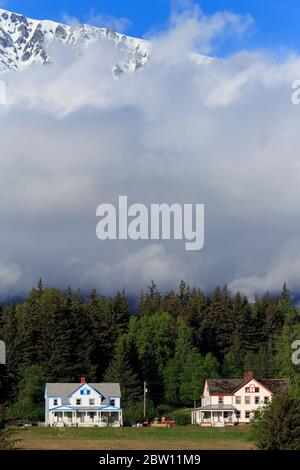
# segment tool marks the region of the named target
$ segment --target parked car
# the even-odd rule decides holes
[[[33,423],[29,421],[24,421],[22,425],[23,429],[24,428],[32,427],[33,425]]]

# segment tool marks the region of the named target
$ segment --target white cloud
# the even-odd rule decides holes
[[[253,293],[262,293],[268,291],[280,291],[283,285],[283,281],[287,283],[290,289],[297,293],[299,292],[299,282],[300,262],[299,243],[296,241],[291,241],[271,260],[269,264],[260,266],[259,259],[258,261],[258,265],[255,273],[235,279],[229,286],[233,291],[240,291],[249,296],[253,296]]]
[[[177,17],[167,31],[154,36],[150,62],[144,68],[117,81],[113,80],[111,70],[121,54],[107,42],[87,48],[84,54],[76,55],[67,47],[55,46],[56,64],[45,67],[37,66],[21,74],[6,75],[8,104],[0,108],[0,192],[1,248],[16,265],[8,270],[8,281],[0,281],[0,291],[4,293],[19,282],[21,265],[26,272],[26,286],[42,276],[48,284],[103,287],[107,290],[124,287],[136,292],[153,278],[169,288],[182,278],[208,289],[219,283],[231,283],[232,288],[251,293],[262,288],[278,289],[285,280],[297,288],[298,257],[282,250],[299,236],[300,165],[297,150],[300,144],[299,124],[300,108],[291,104],[291,82],[300,77],[300,57],[291,55],[280,63],[272,53],[242,52],[230,57],[197,63],[190,58],[205,51],[212,52],[215,38],[226,34],[227,25],[240,34],[245,20],[224,13],[207,18],[198,12]],[[206,244],[202,253],[185,253],[183,241],[154,245],[150,242],[101,242],[96,239],[96,207],[103,202],[117,202],[119,194],[127,194],[130,202],[152,203],[159,202],[204,203],[206,207]]]
[[[64,24],[71,26],[78,26],[80,25],[80,21],[75,17],[71,15],[70,15],[66,12],[65,11],[62,15],[62,20]]]
[[[92,8],[86,18],[86,23],[96,27],[106,28],[110,28],[117,32],[121,33],[126,31],[132,24],[131,20],[125,17],[116,17],[112,15],[109,15],[97,12]]]
[[[176,255],[168,252],[163,246],[156,244],[151,244],[134,251],[124,252],[122,256],[113,263],[108,261],[104,262],[97,262],[94,264],[90,264],[83,260],[71,260],[65,264],[66,273],[76,272],[82,286],[86,287],[97,284],[107,291],[111,290],[112,286],[116,289],[126,289],[131,293],[133,285],[138,282],[139,287],[148,285],[150,281],[154,279],[163,288],[168,288],[170,284],[178,285],[182,277],[187,279],[188,273],[188,269],[177,259]]]
[[[24,273],[21,267],[17,264],[13,262],[7,260],[2,257],[0,260],[0,295],[6,295],[10,293],[18,293],[23,292],[24,286]]]

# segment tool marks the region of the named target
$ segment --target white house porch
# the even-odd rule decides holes
[[[239,423],[239,412],[234,406],[230,405],[206,405],[206,406],[198,408],[192,411],[192,424],[197,424],[203,426],[211,426],[222,427],[226,425],[234,425]]]
[[[60,407],[49,411],[49,425],[56,427],[109,427],[107,426],[118,427],[122,426],[122,410],[114,407],[109,406],[102,409],[76,409],[68,407]]]

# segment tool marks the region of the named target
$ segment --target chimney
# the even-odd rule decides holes
[[[253,379],[254,377],[253,371],[245,371],[244,374],[244,379],[245,381],[249,381]]]
[[[81,377],[80,380],[80,382],[81,384],[86,383],[86,378],[85,377]]]

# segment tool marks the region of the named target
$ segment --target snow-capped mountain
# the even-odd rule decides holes
[[[112,41],[117,48],[124,52],[124,61],[115,65],[113,72],[114,76],[116,77],[127,71],[134,71],[145,64],[149,58],[149,50],[150,46],[148,42],[117,33],[108,28],[98,28],[87,25],[68,25],[46,20],[34,20],[26,17],[20,14],[13,13],[6,10],[0,9],[0,74],[10,70],[22,70],[34,63],[51,63],[53,60],[50,55],[48,46],[53,41],[57,40],[75,47],[84,47],[92,43],[103,40]]]

